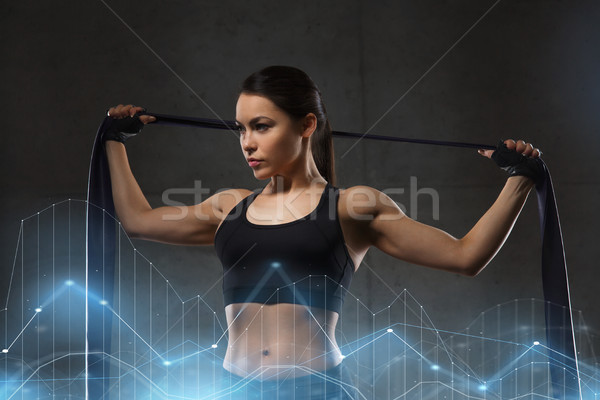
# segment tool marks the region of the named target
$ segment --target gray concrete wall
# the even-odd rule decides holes
[[[5,2],[0,5],[0,42],[2,47],[0,108],[3,112],[0,214],[0,293],[5,294],[21,219],[59,200],[85,197],[89,157],[95,132],[108,106],[130,102],[158,112],[196,116],[233,118],[236,89],[243,78],[258,68],[273,64],[295,65],[306,70],[322,89],[334,129],[391,135],[496,144],[499,138],[524,138],[540,147],[553,175],[569,266],[573,307],[582,311],[592,330],[600,329],[597,295],[599,246],[595,243],[599,235],[600,171],[596,164],[599,141],[600,59],[599,4],[594,1],[426,1],[238,2],[228,0],[216,2],[117,2],[113,1]],[[539,231],[535,197],[532,193],[508,241],[492,263],[474,280],[410,265],[372,249],[354,280],[352,292],[375,310],[391,302],[394,292],[383,289],[382,279],[397,293],[406,288],[422,303],[440,329],[462,329],[481,312],[497,304],[519,298],[541,298]],[[440,219],[434,220],[428,195],[421,195],[409,213],[456,236],[464,235],[496,198],[505,180],[504,173],[474,151],[417,145],[336,140],[338,186],[365,184],[381,189],[403,187],[408,192],[393,198],[410,207],[410,176],[416,176],[419,188],[434,188],[440,196]],[[244,163],[235,136],[225,133],[152,127],[128,144],[131,164],[138,181],[153,205],[159,206],[164,189],[193,187],[195,179],[213,190],[234,186],[253,188],[260,186]],[[157,264],[186,298],[200,293],[221,273],[213,248],[186,248],[139,242],[138,249]]]

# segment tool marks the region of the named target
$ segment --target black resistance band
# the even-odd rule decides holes
[[[115,213],[108,165],[101,137],[110,125],[110,117],[106,117],[98,130],[93,149],[89,173],[87,213],[87,309],[87,341],[86,366],[88,374],[88,397],[93,400],[104,398],[109,388],[109,365],[107,356],[111,351],[111,339],[112,315],[97,299],[113,299],[114,267],[116,228],[113,217]],[[552,384],[554,397],[569,400],[580,399],[580,390],[567,271],[561,230],[552,182],[548,169],[544,167],[545,175],[536,185],[542,244],[542,279],[545,302],[546,334]],[[154,124],[236,130],[236,124],[232,121],[156,114],[152,113],[157,119]],[[333,131],[334,136],[483,149],[496,149],[496,146],[468,143],[404,138]]]
[[[139,115],[145,114],[157,117],[155,123],[165,125],[170,125],[208,128],[232,130],[238,131],[235,121],[189,117],[184,117],[159,114],[143,112]],[[465,147],[477,149],[483,149],[494,150],[497,146],[459,142],[431,140],[403,138],[398,137],[356,133],[337,131],[332,131],[333,136],[351,138],[364,138],[374,140],[378,140],[402,142],[436,145],[459,147]]]

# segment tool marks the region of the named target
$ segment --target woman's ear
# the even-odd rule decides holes
[[[302,120],[302,137],[308,138],[313,134],[317,127],[317,119],[314,113],[308,113]]]

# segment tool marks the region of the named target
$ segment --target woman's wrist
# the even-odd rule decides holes
[[[533,180],[529,177],[520,175],[515,175],[517,176],[512,176],[508,178],[506,183],[506,187],[513,189],[517,193],[521,193],[528,194],[535,184]]]
[[[111,140],[108,140],[103,143],[105,153],[109,161],[110,162],[116,158],[118,159],[122,157],[121,155],[126,154],[126,148],[125,144],[120,142]]]
[[[106,151],[112,151],[118,149],[125,148],[125,144],[121,142],[113,140],[106,140],[104,143],[104,144]]]

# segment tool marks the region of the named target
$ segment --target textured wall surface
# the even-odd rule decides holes
[[[157,112],[232,119],[239,82],[252,71],[270,64],[295,65],[307,71],[322,90],[334,129],[413,137],[495,144],[501,138],[524,138],[540,147],[553,175],[569,267],[573,307],[581,311],[593,330],[600,329],[598,287],[600,175],[596,160],[599,146],[600,62],[600,5],[594,1],[388,1],[372,2],[342,1],[320,2],[230,1],[109,1],[3,2],[0,6],[0,40],[3,56],[0,65],[1,109],[3,113],[0,211],[0,295],[6,292],[20,220],[59,200],[85,197],[88,165],[94,133],[109,105],[132,102]],[[462,237],[493,202],[506,179],[501,170],[472,150],[336,139],[338,186],[369,185],[379,189],[403,188],[405,193],[393,196],[414,218]],[[410,265],[372,248],[354,279],[353,293],[374,309],[384,306],[406,287],[420,302],[440,329],[462,329],[483,310],[517,298],[541,298],[539,230],[535,197],[532,193],[506,244],[484,272],[472,279]],[[231,186],[255,188],[265,184],[255,180],[244,162],[236,138],[228,133],[153,127],[128,144],[129,158],[136,177],[152,205],[160,206],[162,193],[169,188],[192,188],[197,180],[212,191]],[[220,276],[220,267],[212,247],[188,248],[138,241],[137,246],[187,298],[203,292]],[[439,196],[439,219],[434,218],[431,196],[415,190],[433,188]],[[215,303],[221,301],[219,290],[213,291]],[[411,187],[411,177],[416,177],[417,187]],[[191,204],[192,195],[182,199]]]

